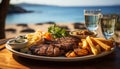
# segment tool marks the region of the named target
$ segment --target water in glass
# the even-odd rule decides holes
[[[98,22],[99,18],[98,14],[101,14],[101,10],[84,10],[85,22],[86,28],[91,31],[95,31],[94,32],[97,30],[98,26]]]
[[[109,39],[114,33],[115,25],[116,21],[116,17],[114,17],[111,15],[104,15],[101,19],[100,21],[102,22],[100,22],[101,26],[102,32],[106,39]]]

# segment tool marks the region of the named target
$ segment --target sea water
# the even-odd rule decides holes
[[[50,21],[58,23],[57,22],[73,23],[77,22],[84,23],[85,21],[84,17],[84,13],[83,10],[86,9],[101,9],[102,13],[109,13],[107,14],[111,13],[120,14],[120,8],[119,8],[120,6],[87,6],[89,7],[83,6],[69,7],[53,6],[48,6],[42,5],[44,6],[38,5],[18,5],[25,9],[29,11],[35,11],[32,13],[18,13],[8,14],[7,16],[6,23],[9,24],[25,23],[33,23],[31,24],[37,23],[52,22]]]

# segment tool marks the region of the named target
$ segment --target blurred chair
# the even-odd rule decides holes
[[[19,24],[15,25],[17,26],[26,27],[28,27],[28,25],[23,23]]]
[[[16,33],[16,29],[13,28],[9,28],[4,30],[7,32],[9,32]]]
[[[21,29],[20,33],[30,33],[35,32],[35,30],[30,28],[27,28],[22,30]]]
[[[85,25],[82,23],[75,23],[73,24],[74,28],[75,29],[86,29]]]

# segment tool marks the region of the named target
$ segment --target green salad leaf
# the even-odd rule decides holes
[[[48,30],[48,32],[52,34],[53,38],[57,38],[64,37],[69,35],[65,29],[61,28],[55,24],[54,25],[49,27]]]

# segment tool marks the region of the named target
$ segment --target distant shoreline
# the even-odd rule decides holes
[[[33,22],[29,23],[25,22],[19,23],[21,22],[17,23],[6,23],[6,25],[13,24],[41,24],[54,23],[59,24],[60,23],[64,24],[75,23],[79,23],[83,24],[85,22],[57,22],[49,21],[47,22],[39,22],[35,23],[37,22]]]
[[[9,4],[11,5],[9,5],[8,14],[9,14],[22,13],[30,13],[34,11],[29,11],[20,6],[14,5]]]

